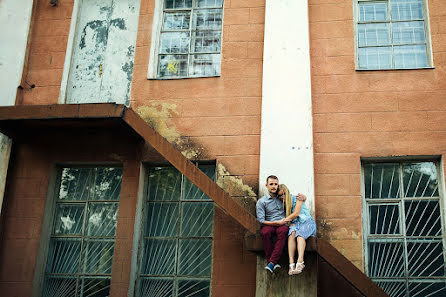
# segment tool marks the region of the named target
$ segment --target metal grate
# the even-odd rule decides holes
[[[438,185],[437,164],[433,162],[426,162],[408,163],[384,163],[364,164],[364,223],[366,270],[370,277],[391,296],[446,296],[445,258],[444,239],[442,225],[442,209]]]
[[[183,176],[173,167],[155,167],[150,169],[148,181],[148,190],[145,208],[146,216],[144,235],[142,241],[142,249],[140,272],[137,287],[138,297],[208,297],[210,293],[210,282],[212,263],[212,249],[214,206],[213,201]],[[200,166],[199,168],[211,178],[215,179],[215,166]]]
[[[46,269],[43,291],[43,297],[75,297],[80,296],[84,297],[91,296],[100,297],[109,295],[111,273],[114,249],[114,245],[122,177],[122,168],[96,168],[63,168],[61,172],[61,179],[58,194]]]

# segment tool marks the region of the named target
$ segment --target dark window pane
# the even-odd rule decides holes
[[[409,281],[409,296],[412,297],[442,297],[446,296],[446,283],[443,281],[431,281],[425,280],[427,281]]]
[[[163,203],[148,203],[148,208],[146,228],[146,236],[176,236],[178,233],[178,226],[179,210],[178,203],[169,203],[165,202]]]
[[[72,239],[54,238],[51,240],[48,257],[47,273],[73,273],[71,274],[77,273],[79,269],[79,265],[81,246],[81,239]]]
[[[83,273],[96,274],[111,274],[114,250],[114,242],[109,240],[88,240],[85,242],[84,253],[84,262],[82,266]]]
[[[407,297],[406,293],[407,291],[406,286],[406,282],[404,281],[384,280],[374,280],[380,288],[381,287],[389,296],[394,297]]]
[[[45,297],[63,296],[66,297],[76,297],[76,284],[77,280],[75,277],[53,276],[47,276],[44,281],[43,292],[42,296]]]
[[[213,202],[208,202],[200,203],[193,202],[189,203],[182,203],[182,208],[181,236],[188,237],[208,236],[212,236],[213,228],[214,206]]]
[[[81,296],[86,297],[107,297],[109,296],[110,286],[110,279],[106,278],[82,278],[81,281],[82,285],[81,290]]]
[[[443,243],[439,240],[426,240],[421,239],[419,240],[412,240],[408,241],[407,245],[408,255],[408,262],[409,276],[413,277],[426,276],[445,276],[444,264],[443,247]]]
[[[178,297],[208,297],[210,294],[210,281],[204,280],[206,281],[200,280],[179,280],[178,283]]]
[[[405,201],[406,223],[406,236],[437,236],[441,235],[441,217],[439,201],[436,200],[432,201]]]
[[[391,205],[370,205],[369,210],[370,234],[400,234],[399,221],[399,208],[397,204]]]
[[[143,259],[141,267],[141,274],[160,275],[171,275],[175,274],[176,252],[176,240],[172,239],[145,239],[144,242],[144,250]]]
[[[173,289],[174,291],[173,284],[174,283],[172,279],[156,278],[141,278],[139,286],[139,290],[140,294],[137,296],[146,297],[170,297],[174,296]]]
[[[364,167],[365,196],[365,198],[399,198],[400,194],[400,186],[398,170],[398,164],[366,164]]]
[[[212,255],[212,240],[202,239],[179,239],[179,260],[178,275],[185,275],[210,276],[211,271]]]
[[[369,241],[368,248],[368,268],[369,270],[368,275],[371,277],[404,277],[404,249],[402,241],[390,240],[378,240],[376,241]]]

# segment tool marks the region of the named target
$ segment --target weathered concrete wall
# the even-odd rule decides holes
[[[359,268],[363,270],[360,162],[360,157],[371,156],[418,155],[443,155],[446,149],[446,2],[437,0],[428,0],[434,64],[436,69],[383,71],[355,71],[355,54],[353,4],[351,0],[333,1],[309,0],[311,52],[315,165],[316,212],[318,221],[319,233],[339,250]]]
[[[0,98],[0,106],[14,105],[16,101],[17,89],[21,85],[22,74],[26,52],[31,19],[31,15],[33,4],[33,0],[15,1],[17,0],[3,0],[0,3],[0,33],[1,46],[0,44],[0,90],[2,90],[2,95]]]

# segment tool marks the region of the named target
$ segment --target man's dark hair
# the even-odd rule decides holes
[[[268,180],[270,179],[274,179],[278,180],[278,177],[274,175],[271,175],[267,177],[266,180],[266,184],[268,184]]]

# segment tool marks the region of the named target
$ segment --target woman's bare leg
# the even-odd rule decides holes
[[[289,261],[290,265],[292,263],[294,263],[294,257],[296,250],[296,245],[295,232],[292,232],[290,236],[288,238],[288,245]]]
[[[297,238],[297,243],[298,257],[297,262],[301,263],[304,262],[304,253],[306,245],[306,243],[305,239],[299,236]]]

